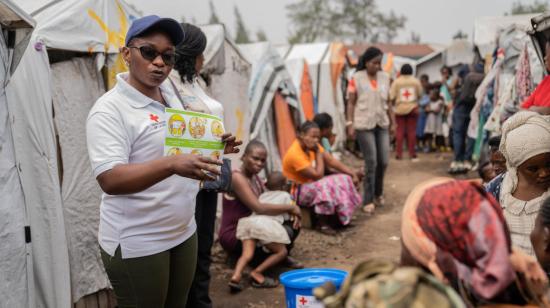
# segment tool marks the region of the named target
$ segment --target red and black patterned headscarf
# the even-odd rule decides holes
[[[403,241],[407,249],[415,259],[429,269],[437,276],[450,282],[455,285],[459,282],[467,284],[474,293],[486,299],[492,298],[504,290],[515,280],[515,273],[510,263],[511,245],[510,235],[501,210],[495,199],[484,190],[479,184],[467,181],[458,181],[449,179],[412,191],[417,197],[407,201],[404,210],[404,221],[402,227]]]
[[[449,253],[464,264],[475,265],[478,256],[470,255],[469,250],[482,238],[493,243],[497,239],[504,238],[503,242],[498,244],[506,247],[509,254],[511,250],[511,239],[502,211],[496,200],[477,183],[466,181],[451,181],[426,190],[417,207],[417,215],[420,226],[428,236],[440,249]]]

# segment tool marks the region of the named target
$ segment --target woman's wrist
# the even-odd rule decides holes
[[[162,166],[161,170],[170,175],[172,175],[176,174],[175,157],[176,156],[168,156],[161,158],[162,162]]]

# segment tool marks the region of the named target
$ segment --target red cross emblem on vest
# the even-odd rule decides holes
[[[407,101],[411,95],[411,94],[408,90],[407,88],[403,94],[403,96],[404,96]]]
[[[299,301],[301,305],[306,305],[304,304],[308,303],[307,299],[306,299],[302,296],[299,300]]]

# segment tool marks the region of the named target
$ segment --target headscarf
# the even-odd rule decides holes
[[[500,147],[499,149],[506,159],[507,167],[508,171],[503,182],[503,193],[510,193],[514,191],[518,183],[517,168],[527,160],[537,155],[550,152],[550,123],[547,118],[537,113],[529,111],[523,111],[517,113],[508,119],[502,126],[502,133]]]
[[[515,280],[515,273],[510,263],[511,245],[510,236],[501,210],[495,199],[486,192],[482,186],[474,182],[445,179],[436,179],[421,185],[413,190],[407,201],[403,212],[402,229],[403,243],[413,257],[441,280],[460,281],[468,283],[476,294],[486,299],[494,298]]]
[[[379,48],[375,47],[369,47],[360,57],[358,61],[357,68],[357,70],[361,70],[366,68],[366,63],[370,61],[379,56],[383,55],[383,53]]]
[[[182,26],[185,35],[183,40],[177,47],[177,52],[178,56],[196,57],[200,55],[204,52],[207,43],[207,39],[205,35],[200,28],[188,23],[183,23]]]

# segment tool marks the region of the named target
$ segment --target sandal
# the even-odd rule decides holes
[[[289,256],[287,256],[286,261],[286,265],[288,268],[295,269],[303,269],[304,267],[304,265],[302,263],[295,259]]]
[[[331,236],[335,236],[337,234],[336,230],[332,229],[330,226],[324,225],[322,225],[317,227],[317,231],[323,234]]]
[[[265,278],[264,276],[264,281],[261,283],[257,282],[251,277],[252,282],[251,285],[255,288],[277,288],[275,287],[279,286],[279,282],[276,280],[272,278],[266,276]]]
[[[369,216],[373,215],[376,207],[374,203],[370,203],[362,207],[362,211],[368,215]]]
[[[237,293],[242,291],[243,289],[244,291],[244,286],[242,282],[243,281],[236,282],[231,280],[228,284],[228,285],[230,289],[231,293]]]

